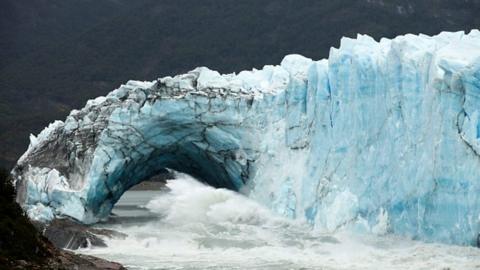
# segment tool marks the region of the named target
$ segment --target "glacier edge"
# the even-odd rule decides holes
[[[13,170],[17,188],[17,198],[32,219],[47,220],[66,215],[86,223],[95,222],[108,216],[112,207],[127,189],[166,167],[194,175],[214,186],[238,190],[285,216],[306,221],[319,230],[331,232],[342,228],[377,233],[393,233],[427,241],[473,245],[480,230],[480,31],[474,30],[467,34],[460,32],[443,32],[436,36],[410,35],[376,41],[362,34],[355,39],[343,38],[338,49],[332,48],[328,59],[316,61],[297,55],[286,56],[279,66],[266,66],[262,69],[223,75],[204,67],[173,77],[166,77],[150,82],[131,81],[103,97],[88,101],[84,108],[72,111],[65,121],[55,121],[36,137],[32,135],[30,145]]]

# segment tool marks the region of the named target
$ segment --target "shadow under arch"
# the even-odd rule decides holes
[[[87,197],[90,198],[85,205],[91,211],[93,215],[103,218],[107,216],[115,204],[125,192],[134,186],[156,175],[167,168],[190,175],[211,186],[218,188],[225,188],[236,191],[241,189],[247,179],[242,178],[248,174],[248,166],[240,164],[235,158],[235,154],[233,150],[220,152],[209,152],[201,148],[193,142],[187,141],[175,146],[173,150],[158,149],[154,150],[146,157],[140,158],[134,162],[129,162],[119,166],[110,172],[98,175],[101,180],[96,181],[96,187],[91,189]],[[98,189],[108,193],[99,197]]]

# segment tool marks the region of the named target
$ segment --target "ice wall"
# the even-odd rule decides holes
[[[32,218],[48,220],[65,214],[89,224],[105,217],[126,189],[166,167],[193,174],[214,186],[239,190],[283,215],[307,221],[321,231],[335,231],[343,228],[380,234],[394,233],[424,240],[460,244],[473,244],[480,230],[480,99],[480,31],[443,33],[433,37],[408,35],[378,42],[367,36],[360,35],[355,39],[343,38],[339,49],[332,49],[328,60],[313,61],[298,55],[286,56],[280,66],[266,66],[261,70],[243,71],[238,74],[221,75],[206,68],[198,68],[184,75],[162,78],[152,82],[131,81],[106,96],[89,101],[83,109],[72,112],[65,122],[57,121],[31,140],[30,146],[13,171],[16,180],[19,200]]]

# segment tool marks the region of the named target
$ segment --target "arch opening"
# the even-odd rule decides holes
[[[168,169],[183,173],[190,175],[204,183],[216,188],[224,188],[235,191],[239,191],[245,183],[246,177],[248,174],[249,164],[241,159],[238,148],[226,149],[220,151],[214,150],[211,146],[198,141],[187,140],[187,141],[175,144],[175,147],[169,149],[163,148],[156,148],[147,155],[139,156],[133,161],[126,162],[126,159],[116,155],[111,155],[109,161],[103,164],[106,173],[99,175],[100,181],[95,181],[96,187],[90,189],[90,193],[87,197],[86,211],[91,211],[92,221],[108,217],[115,204],[125,192],[134,186]],[[118,149],[114,150],[110,149],[111,152],[122,153],[122,149]],[[104,189],[104,192],[97,192]]]

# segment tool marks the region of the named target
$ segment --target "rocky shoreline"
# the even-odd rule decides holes
[[[121,264],[109,261],[89,255],[78,254],[64,248],[73,250],[90,245],[96,245],[101,246],[105,244],[97,234],[113,235],[109,230],[101,230],[89,229],[87,226],[78,224],[70,220],[56,220],[48,225],[35,222],[35,227],[42,230],[43,237],[40,238],[38,250],[45,251],[46,258],[39,261],[21,260],[10,258],[4,258],[0,257],[0,269],[24,269],[41,270],[45,269],[60,270],[127,270]],[[121,236],[118,232],[115,236]]]
[[[56,249],[53,245],[49,249],[52,253],[52,257],[42,262],[35,262],[23,260],[12,260],[0,258],[1,269],[16,269],[47,270],[127,270],[121,264],[109,261],[92,256],[79,254],[69,251]]]
[[[90,256],[75,253],[63,248],[74,249],[91,245],[105,245],[98,235],[121,237],[121,235],[112,231],[92,229],[87,226],[79,224],[72,220],[65,219],[52,221],[48,224],[33,222],[29,219],[21,208],[15,201],[15,191],[8,171],[0,168],[0,270],[8,269],[57,270],[126,270],[121,264]]]
[[[103,270],[117,270],[126,269],[120,264],[92,256],[75,253],[71,251],[92,246],[106,247],[106,245],[101,236],[123,238],[127,235],[112,230],[104,229],[97,229],[80,223],[68,218],[63,219],[56,219],[47,224],[36,222],[33,225],[60,251],[56,258],[60,263],[61,266],[67,269],[84,270],[82,269]],[[52,266],[56,269],[56,262],[52,262]]]
[[[92,256],[77,253],[73,250],[94,246],[101,247],[106,247],[105,237],[123,238],[127,235],[111,230],[94,228],[76,221],[70,218],[58,218],[47,223],[30,220],[21,208],[15,201],[15,191],[8,171],[0,169],[0,218],[0,270],[7,269],[25,269],[42,270],[46,269],[59,270],[120,270],[127,269],[120,264]],[[156,176],[131,189],[134,190],[166,190],[166,180],[174,178],[173,173],[168,171],[162,171]]]
[[[33,222],[35,227],[56,247],[60,249],[75,250],[81,248],[86,248],[91,246],[106,247],[105,241],[100,236],[122,238],[126,237],[126,235],[116,231],[105,229],[97,229],[77,222],[68,218],[63,219],[56,219],[47,224],[39,222]]]

